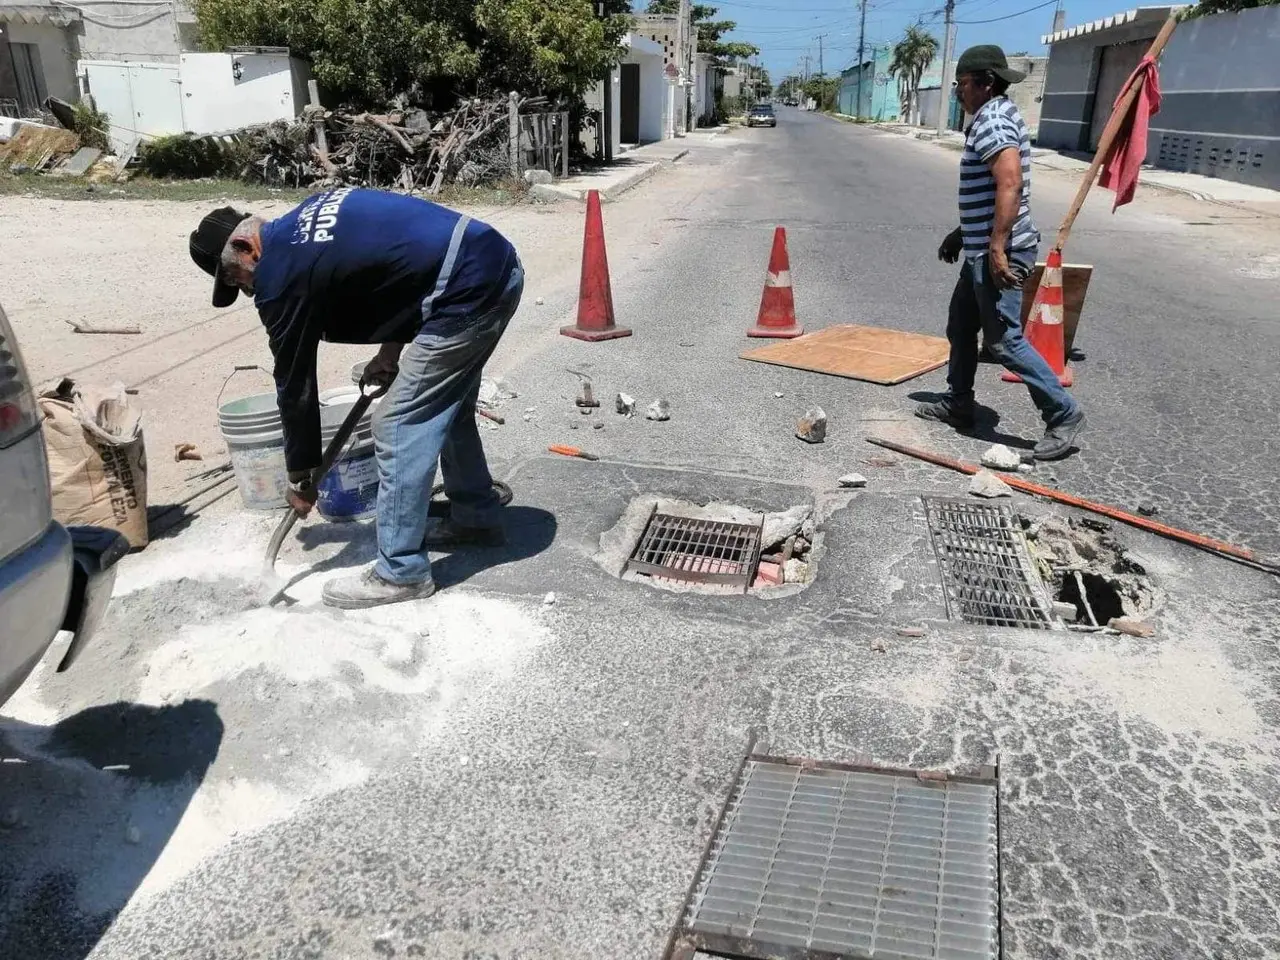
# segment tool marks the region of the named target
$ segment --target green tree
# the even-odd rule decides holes
[[[721,60],[743,59],[760,53],[759,48],[750,43],[720,40],[723,34],[734,30],[737,25],[733,20],[713,20],[719,8],[693,2],[690,8],[692,18],[697,34],[697,50]],[[650,0],[645,12],[652,14],[674,15],[679,13],[679,0]]]
[[[592,0],[193,0],[202,42],[209,50],[235,46],[282,45],[311,60],[315,79],[341,97],[375,104],[399,93],[428,105],[452,100],[459,93],[514,89],[527,93],[575,96],[619,57],[618,42],[631,22],[627,0],[608,0],[605,20],[596,18]]]
[[[1185,10],[1181,15],[1182,19],[1190,19],[1225,12],[1235,12],[1240,10],[1280,4],[1280,0],[1201,0],[1195,5]]]
[[[923,72],[937,54],[938,40],[917,24],[908,27],[901,40],[894,46],[888,74],[898,76],[903,86],[900,91],[903,119],[910,122],[917,100],[919,86]]]
[[[802,88],[804,96],[815,101],[816,109],[829,112],[835,109],[842,77],[837,76],[829,77],[818,74],[810,77],[808,81],[804,83]]]

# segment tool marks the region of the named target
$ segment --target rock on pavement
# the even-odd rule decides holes
[[[827,416],[820,406],[809,409],[798,421],[795,434],[797,438],[812,444],[822,443],[825,439],[827,427]]]
[[[663,399],[656,399],[647,409],[646,414],[646,418],[653,421],[666,421],[670,419],[670,406],[669,402]]]
[[[973,477],[968,488],[970,494],[984,498],[1012,497],[1012,489],[990,470],[983,469],[978,471]]]
[[[1021,463],[1021,456],[1006,445],[997,443],[986,450],[980,457],[980,463],[985,467],[1007,471],[1017,471]]]
[[[849,489],[855,489],[865,487],[868,481],[863,475],[856,473],[852,473],[842,476],[837,480],[839,487]]]

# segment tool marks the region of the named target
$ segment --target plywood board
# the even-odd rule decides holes
[[[860,325],[837,325],[796,339],[780,341],[741,353],[740,358],[887,385],[894,385],[943,366],[948,361],[949,345],[945,338]]]
[[[1078,324],[1092,274],[1092,266],[1077,264],[1064,264],[1062,269],[1063,275],[1064,310],[1064,338],[1065,348],[1069,352],[1073,344]],[[1025,283],[1021,317],[1024,328],[1034,299],[1034,293],[1038,289],[1045,263],[1037,263],[1034,270]]]

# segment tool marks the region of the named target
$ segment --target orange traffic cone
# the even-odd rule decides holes
[[[1062,282],[1062,258],[1060,250],[1051,250],[1047,258],[1041,281],[1035,296],[1024,333],[1026,339],[1046,361],[1064,387],[1073,386],[1073,374],[1065,363],[1063,287]],[[1022,378],[1014,373],[1007,371],[1002,374],[1002,379],[1007,382],[1022,382]]]
[[[785,229],[779,225],[775,230],[771,254],[756,325],[747,332],[747,337],[768,338],[794,338],[802,335],[805,331],[797,324],[790,276]]]
[[[599,194],[595,189],[588,193],[578,310],[576,325],[561,327],[561,335],[592,342],[630,336],[633,330],[617,326],[615,322]]]

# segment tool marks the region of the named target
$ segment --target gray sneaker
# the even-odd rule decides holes
[[[961,405],[947,397],[939,401],[931,403],[920,403],[915,409],[915,415],[920,418],[945,423],[962,430],[967,430],[974,426],[975,418],[972,404]]]
[[[505,544],[505,535],[502,527],[469,527],[456,524],[449,518],[442,518],[427,532],[424,541],[426,548],[444,551],[469,547],[499,547]]]
[[[1076,438],[1086,424],[1083,411],[1079,411],[1076,415],[1056,425],[1047,428],[1043,437],[1034,447],[1033,456],[1036,460],[1049,461],[1064,458],[1074,450]]]
[[[360,609],[409,600],[425,599],[433,595],[436,589],[434,582],[429,579],[417,584],[399,585],[384,581],[371,567],[361,575],[331,579],[323,586],[322,596],[325,604],[342,609]]]

